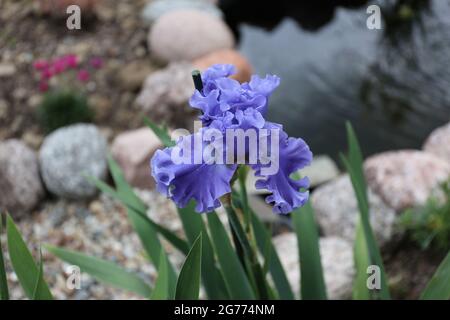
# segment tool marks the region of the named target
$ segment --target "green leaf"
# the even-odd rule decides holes
[[[247,269],[250,281],[257,293],[257,299],[269,299],[269,294],[268,283],[262,268],[257,258],[257,253],[256,244],[251,243],[252,235],[251,224],[247,225],[247,232],[245,232],[237,215],[236,210],[241,210],[240,213],[244,216],[242,220],[250,222],[251,218],[250,216],[251,212],[249,211],[246,213],[242,212],[242,204],[238,200],[234,201],[237,206],[236,209],[229,206],[225,206],[231,226],[231,230],[237,241],[236,246],[240,246],[243,250],[245,258],[241,259],[244,263]],[[239,199],[246,199],[246,196],[239,196]]]
[[[155,266],[160,266],[160,261],[161,251],[164,250],[158,238],[153,225],[148,221],[150,221],[145,215],[145,217],[134,210],[128,207],[127,213],[130,221],[134,229],[138,235],[147,253]],[[170,262],[168,262],[168,266],[169,288],[169,294],[173,294],[175,289],[176,279],[176,274]]]
[[[207,214],[207,218],[210,232],[210,236],[221,268],[227,289],[231,299],[255,299],[255,295],[253,291],[243,267],[232,246],[229,238],[224,227],[215,212]]]
[[[8,248],[11,262],[15,272],[25,293],[28,298],[32,299],[34,291],[39,275],[39,270],[35,263],[32,256],[14,223],[11,217],[8,214],[7,219],[7,224],[6,228],[7,230]],[[43,282],[40,293],[47,299],[52,299],[51,293],[46,283]]]
[[[132,188],[128,183],[124,177],[123,173],[117,162],[113,159],[111,155],[108,155],[108,161],[109,169],[113,178],[118,193],[124,201],[124,204],[128,205],[134,208],[138,211],[143,212],[147,212],[147,207],[144,203],[134,192]],[[148,179],[151,179],[150,175]]]
[[[6,272],[4,262],[3,251],[1,243],[1,239],[0,241],[0,300],[9,300],[9,293],[7,281]],[[0,216],[0,237],[3,231],[3,225],[2,227],[3,221],[3,217],[1,213]]]
[[[158,271],[158,277],[153,290],[151,297],[152,300],[165,300],[169,299],[169,271],[168,267],[167,258],[163,250],[161,250],[160,261]]]
[[[104,182],[93,177],[87,177],[91,183],[93,183],[99,189],[106,194],[120,201],[125,206],[139,215],[149,224],[158,232],[168,240],[172,245],[183,253],[187,254],[189,250],[189,245],[183,239],[179,238],[176,234],[169,230],[156,223],[147,216],[146,212],[147,208],[142,208],[140,209],[127,202],[127,198],[122,194],[115,190]]]
[[[367,268],[371,263],[369,259],[369,255],[362,225],[359,218],[356,227],[356,234],[354,246],[354,260],[356,272],[356,277],[354,281],[353,288],[352,296],[354,300],[367,300],[371,299],[371,294],[367,287]]]
[[[40,251],[39,267],[39,271],[36,284],[33,291],[33,295],[32,299],[35,300],[52,300],[52,296],[48,296],[47,286],[43,277],[44,273],[43,268],[42,252],[40,248],[39,253]]]
[[[183,226],[183,228],[190,245],[194,243],[198,234],[202,233],[202,278],[205,289],[209,299],[218,300],[229,298],[224,281],[219,269],[217,268],[213,249],[210,238],[206,230],[201,214],[195,212],[195,202],[191,201],[185,208],[178,209],[178,213]]]
[[[200,287],[201,270],[202,248],[202,235],[201,233],[195,241],[190,251],[187,256],[185,261],[181,269],[179,277],[177,282],[176,289],[175,300],[198,300]]]
[[[154,132],[156,136],[160,139],[164,146],[169,147],[174,146],[175,142],[171,140],[170,136],[168,133],[166,128],[162,128],[158,126],[149,119],[148,118],[144,118],[144,123]]]
[[[350,176],[353,187],[357,200],[360,213],[360,220],[364,241],[367,248],[364,250],[361,243],[355,244],[355,264],[357,276],[354,286],[358,292],[353,293],[355,297],[367,295],[361,293],[360,291],[365,285],[367,290],[367,267],[374,264],[380,268],[381,286],[380,291],[370,290],[368,295],[374,298],[390,299],[390,295],[383,263],[381,255],[378,247],[370,224],[369,213],[369,204],[367,194],[367,189],[363,169],[363,160],[362,155],[357,138],[350,123],[346,124],[349,149],[349,153],[348,158],[342,155],[341,158]],[[356,241],[362,241],[362,236],[356,238]],[[368,253],[366,257],[362,256],[364,253]]]
[[[279,297],[284,300],[291,300],[295,299],[295,298],[283,267],[271,239],[271,235],[255,213],[252,213],[252,223],[254,230],[256,241],[259,249],[261,253],[266,252],[266,246],[269,246],[270,254],[270,260],[268,260],[268,266],[273,280],[276,288],[278,292]]]
[[[314,213],[310,203],[309,202],[304,206],[294,211],[291,215],[294,224],[294,228],[297,236],[300,266],[300,278],[301,298],[305,300],[327,300],[326,288],[323,273],[320,254],[319,239],[317,227],[314,217]]]
[[[420,299],[429,300],[450,300],[450,251],[446,257],[440,265],[423,292]]]
[[[45,248],[59,258],[73,265],[77,265],[82,271],[89,274],[98,280],[109,284],[115,287],[130,291],[147,298],[151,296],[151,288],[138,276],[125,270],[111,262],[94,257],[88,256],[78,252],[47,245]]]

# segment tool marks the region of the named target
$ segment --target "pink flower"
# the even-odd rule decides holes
[[[49,67],[49,63],[45,60],[36,60],[33,64],[33,66],[35,69],[40,71],[48,68]]]
[[[41,81],[39,84],[39,89],[41,92],[45,92],[48,91],[49,87],[48,82],[44,81]]]
[[[84,69],[83,69],[79,71],[77,75],[77,79],[83,82],[87,82],[90,78],[90,75],[88,71]]]
[[[60,58],[53,62],[52,66],[52,70],[53,70],[55,74],[57,74],[61,73],[65,71],[67,67],[66,61],[64,58]]]
[[[78,65],[78,60],[77,56],[73,54],[68,54],[70,55],[66,55],[64,58],[66,65],[70,68],[76,68]]]
[[[53,77],[54,76],[54,72],[49,68],[45,68],[47,69],[42,70],[41,74],[42,78],[43,79],[47,80]]]
[[[103,65],[103,60],[99,57],[93,57],[90,61],[90,63],[93,68],[100,69]]]

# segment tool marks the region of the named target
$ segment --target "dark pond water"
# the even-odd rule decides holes
[[[269,117],[274,121],[282,123],[291,135],[305,137],[315,153],[326,153],[335,156],[346,147],[344,123],[349,119],[354,125],[366,154],[397,148],[419,148],[429,132],[438,126],[450,121],[450,0],[421,0],[419,8],[405,6],[394,9],[376,1],[383,6],[383,17],[389,23],[380,30],[369,30],[366,26],[367,17],[366,8],[369,3],[357,9],[337,8],[329,22],[314,31],[306,30],[290,17],[285,17],[270,31],[258,26],[251,26],[245,23],[237,25],[240,36],[240,49],[249,59],[259,74],[274,73],[282,78],[281,86],[272,97]]]

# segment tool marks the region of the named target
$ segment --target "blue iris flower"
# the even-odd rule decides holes
[[[180,138],[174,147],[166,148],[155,153],[151,161],[152,175],[156,181],[157,190],[173,200],[178,207],[185,207],[193,198],[196,202],[196,212],[210,212],[221,205],[220,198],[231,192],[231,182],[240,162],[231,163],[226,161],[228,154],[237,150],[230,150],[225,140],[227,130],[241,130],[255,129],[259,137],[265,134],[270,141],[277,141],[278,162],[277,171],[268,173],[265,169],[272,164],[258,158],[256,162],[247,161],[252,150],[258,152],[258,145],[246,145],[242,152],[247,164],[254,170],[257,177],[256,189],[265,189],[271,194],[266,197],[266,202],[273,205],[274,213],[286,214],[305,204],[308,199],[309,181],[307,177],[298,180],[292,179],[291,175],[311,163],[312,154],[308,146],[302,139],[289,137],[283,130],[282,126],[265,120],[270,95],[279,86],[280,78],[271,74],[264,78],[254,75],[248,83],[241,83],[228,77],[236,72],[233,65],[217,64],[204,71],[201,76],[203,85],[202,91],[196,90],[190,100],[191,107],[201,110],[202,129],[195,133]],[[200,146],[194,142],[199,140],[202,150],[214,140],[203,139],[207,129],[213,129],[223,134],[223,161],[210,162],[203,157],[195,162],[196,150]],[[173,159],[174,150],[186,150],[186,145],[190,152],[188,157],[191,161],[180,163]],[[277,135],[273,135],[274,130],[278,130]]]

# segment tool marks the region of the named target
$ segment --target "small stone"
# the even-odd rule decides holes
[[[12,64],[0,64],[0,78],[4,78],[13,76],[16,72],[16,67]]]
[[[191,74],[194,68],[191,64],[184,62],[180,63],[173,63],[163,69],[154,72],[148,76],[140,93],[135,102],[150,116],[152,120],[159,122],[164,122],[171,126],[179,128],[188,126],[196,113],[196,111],[188,106],[188,101],[194,91],[194,86]]]
[[[246,82],[250,81],[251,76],[253,72],[253,68],[245,57],[241,55],[238,51],[230,49],[226,49],[222,50],[219,50],[208,54],[193,61],[194,68],[203,71],[211,66],[215,64],[231,64],[236,67],[237,73],[231,77],[241,82]]]
[[[436,129],[430,134],[425,143],[423,147],[423,150],[429,153],[433,154],[442,159],[448,163],[450,163],[450,122],[446,125]]]
[[[148,3],[144,8],[142,14],[142,18],[146,24],[152,24],[160,17],[169,12],[177,10],[188,9],[192,9],[204,12],[215,16],[219,18],[223,16],[222,12],[212,3],[208,1],[202,0],[169,0],[171,1],[163,0],[156,0]]]
[[[150,31],[149,38],[149,48],[156,58],[166,62],[179,61],[189,61],[200,57],[220,49],[230,49],[234,47],[234,39],[231,31],[227,25],[221,20],[209,14],[195,10],[176,10],[163,15],[154,23]]]
[[[82,124],[71,125],[57,130],[45,138],[39,156],[42,176],[47,189],[56,195],[64,198],[73,199],[82,199],[94,196],[97,192],[97,188],[87,180],[85,174],[98,179],[105,179],[107,170],[107,163],[106,159],[107,149],[106,141],[99,131],[94,125]]]
[[[431,154],[422,151],[412,150],[402,150],[398,151],[386,152],[372,156],[365,161],[364,165],[367,182],[369,187],[376,193],[390,206],[398,211],[417,206],[423,205],[438,185],[450,177],[450,164],[447,162]]]
[[[38,160],[35,152],[28,147],[19,140],[11,139],[0,143],[0,212],[7,211],[14,217],[19,217],[24,216],[26,212],[34,208],[43,197],[45,193],[39,174]]]
[[[345,239],[352,243],[354,242],[356,231],[356,225],[360,214],[354,191],[348,173],[319,187],[312,193],[311,202],[314,209],[316,219],[322,230],[325,236],[337,236]],[[376,238],[381,245],[385,244],[391,239],[393,235],[395,219],[396,215],[394,210],[386,205],[378,195],[374,194],[369,188],[368,195],[370,210],[370,219],[372,228]]]
[[[311,187],[315,187],[328,181],[330,181],[339,176],[339,170],[336,164],[329,156],[323,155],[317,155],[319,156],[314,156],[313,160],[310,166],[304,167],[299,173],[303,176],[307,176],[309,179]]]
[[[124,89],[130,91],[135,91],[139,89],[142,85],[146,78],[154,71],[154,67],[146,60],[136,60],[126,65],[119,71],[117,79],[120,86]]]
[[[112,144],[111,149],[112,156],[118,163],[122,169],[126,179],[132,186],[144,189],[154,187],[154,180],[151,175],[150,166],[150,160],[156,150],[162,147],[162,145],[158,137],[148,128],[142,128],[137,130],[129,131],[122,133],[115,138]]]
[[[352,245],[343,239],[336,237],[328,237],[319,239],[320,253],[328,299],[336,300],[337,299],[349,299],[351,296],[353,279],[355,271],[354,272],[353,252]],[[295,233],[285,233],[273,238],[273,242],[275,247],[293,290],[297,294],[300,290],[300,281],[299,262],[297,238]]]

